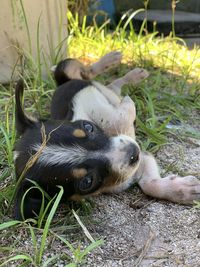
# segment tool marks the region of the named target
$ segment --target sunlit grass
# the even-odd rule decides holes
[[[107,52],[114,50],[118,50],[123,52],[123,62],[130,64],[149,68],[150,67],[157,67],[175,74],[180,75],[182,79],[190,81],[192,79],[199,83],[200,57],[200,51],[198,47],[195,47],[190,51],[182,39],[169,36],[165,38],[158,36],[157,32],[146,34],[144,36],[143,32],[136,34],[133,28],[131,26],[128,31],[126,28],[117,28],[113,31],[110,31],[106,23],[100,28],[93,26],[86,26],[86,22],[79,28],[73,26],[78,24],[78,17],[73,18],[69,12],[69,25],[70,29],[68,43],[69,41],[68,51],[70,56],[79,58],[90,62],[96,60]],[[130,24],[125,26],[130,26]]]

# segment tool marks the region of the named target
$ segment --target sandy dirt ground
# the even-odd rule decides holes
[[[102,224],[95,229],[97,236],[104,237],[106,241],[101,252],[97,250],[90,256],[86,266],[118,267],[123,266],[128,267],[133,266],[148,267],[153,266],[184,267],[188,266],[195,267],[200,266],[200,210],[187,206],[170,203],[166,201],[152,199],[146,196],[136,187],[130,189],[126,192],[116,195],[102,196],[97,199],[98,207],[94,210],[93,215],[96,218],[101,218]],[[181,141],[176,138],[169,137],[170,144],[162,148],[159,152],[156,157],[161,168],[161,172],[165,172],[167,166],[176,162],[177,168],[180,172],[194,174],[200,178],[200,140],[189,138]],[[200,115],[193,119],[193,126],[195,130],[199,130]]]

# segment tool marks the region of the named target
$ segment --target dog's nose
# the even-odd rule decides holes
[[[130,155],[129,163],[130,165],[134,165],[139,159],[140,150],[139,147],[134,144],[131,144],[129,149],[130,153],[129,155]]]

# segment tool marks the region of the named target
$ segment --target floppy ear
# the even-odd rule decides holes
[[[24,89],[24,84],[22,79],[20,79],[17,83],[15,90],[15,100],[16,104],[15,113],[15,120],[17,132],[20,135],[24,133],[26,129],[34,126],[35,125],[35,121],[29,118],[28,117],[24,112],[22,106],[22,101]]]

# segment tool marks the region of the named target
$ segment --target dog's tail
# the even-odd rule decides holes
[[[89,80],[89,69],[76,59],[71,58],[67,58],[67,59],[60,61],[57,66],[53,66],[51,67],[51,71],[54,72],[54,77],[58,86],[59,86],[73,79],[88,80]]]
[[[15,119],[16,127],[18,135],[20,135],[24,133],[26,129],[31,127],[34,126],[35,122],[29,118],[28,117],[24,112],[22,106],[22,101],[24,89],[24,83],[22,79],[20,79],[17,83],[15,90],[15,101],[16,105],[15,112]]]

